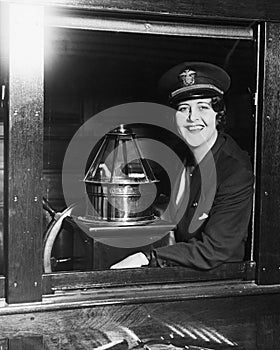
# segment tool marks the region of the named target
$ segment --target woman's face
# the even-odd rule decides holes
[[[177,127],[180,133],[190,147],[193,148],[199,147],[208,144],[212,146],[217,136],[217,125],[216,118],[217,112],[214,111],[211,104],[211,98],[200,98],[198,99],[188,100],[180,102],[177,107],[177,111],[175,116]]]

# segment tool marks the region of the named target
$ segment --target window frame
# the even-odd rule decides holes
[[[101,287],[105,285],[118,286],[123,284],[140,285],[151,283],[163,283],[186,282],[231,279],[242,280],[250,280],[254,279],[252,271],[256,268],[254,262],[245,262],[236,264],[224,264],[220,267],[209,272],[201,272],[190,269],[183,268],[155,269],[147,271],[135,270],[131,273],[128,271],[103,271],[60,273],[43,274],[43,293],[47,293],[55,290],[59,288],[72,290],[74,286],[81,288]],[[237,39],[242,40],[253,39],[253,29],[249,26],[234,25],[230,26],[212,24],[206,25],[207,24],[173,23],[165,22],[157,20],[147,21],[133,18],[127,19],[97,17],[93,15],[89,16],[84,14],[76,16],[72,14],[67,15],[59,13],[46,18],[47,26],[71,29],[78,29],[92,31],[103,31],[118,32],[158,34],[178,35],[186,36]]]
[[[264,146],[269,137],[271,142],[277,142],[272,123],[268,124],[268,117],[264,123],[263,116],[269,114],[273,107],[265,103],[265,97],[275,94],[269,87],[272,79],[268,79],[264,68],[278,64],[273,61],[273,52],[279,50],[279,44],[269,48],[269,39],[264,35],[268,31],[273,38],[278,38],[279,24],[260,24],[259,31],[260,44],[258,53],[259,59],[258,77],[264,78],[264,85],[261,78],[258,79],[258,100],[256,118],[256,148],[255,171],[257,178],[254,217],[257,245],[255,256],[256,264],[254,261],[235,264],[226,264],[212,271],[200,272],[178,267],[163,269],[155,269],[127,271],[102,271],[47,274],[42,274],[42,231],[41,219],[42,215],[41,199],[43,190],[41,182],[42,172],[43,120],[43,74],[40,68],[38,75],[33,77],[31,83],[31,103],[24,118],[19,118],[28,131],[34,123],[34,114],[38,121],[37,127],[32,131],[32,152],[36,152],[36,160],[30,168],[30,158],[18,150],[28,140],[17,137],[20,133],[20,127],[14,120],[17,110],[21,111],[21,106],[26,103],[22,96],[25,81],[16,81],[17,86],[15,90],[14,72],[10,68],[9,91],[9,120],[13,122],[14,128],[10,124],[6,126],[5,133],[6,144],[5,159],[5,234],[7,263],[6,276],[0,279],[0,298],[3,294],[3,285],[5,280],[5,295],[8,303],[16,303],[41,301],[43,295],[62,290],[124,286],[137,284],[144,285],[154,282],[161,284],[180,283],[198,281],[221,280],[222,276],[231,280],[242,281],[254,281],[254,272],[257,267],[257,274],[256,281],[260,284],[271,282],[275,283],[279,282],[279,275],[269,273],[264,267],[269,255],[262,249],[269,247],[271,242],[266,236],[269,217],[268,209],[277,201],[277,195],[271,191],[273,183],[267,183],[263,159],[268,163],[270,157]],[[26,200],[19,203],[16,199],[20,180],[15,175],[15,171],[20,166],[25,176],[29,176],[36,193],[29,194],[27,187],[22,192],[27,195]],[[27,211],[35,219],[28,223],[28,218],[21,221],[11,213],[23,213]],[[30,246],[30,239],[33,245],[33,253],[32,260],[24,249]],[[30,228],[28,237],[22,235],[22,223]],[[38,66],[42,68],[42,57],[37,60]],[[175,272],[179,275],[179,281],[174,279]],[[158,12],[158,18],[167,18]],[[277,258],[268,265],[278,263]],[[22,256],[17,255],[19,249],[23,252]],[[271,195],[267,204],[267,193]],[[160,272],[162,280],[157,279]],[[230,24],[232,20],[223,22]],[[146,15],[143,10],[141,14]]]

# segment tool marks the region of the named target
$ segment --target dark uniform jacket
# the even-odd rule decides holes
[[[243,261],[245,245],[252,208],[253,178],[250,159],[247,152],[243,151],[229,135],[220,133],[212,149],[188,176],[186,180],[188,185],[180,206],[175,206],[175,196],[173,200],[173,218],[178,224],[175,232],[176,244],[155,249],[152,255],[158,267],[180,265],[202,269],[211,269],[225,262]]]

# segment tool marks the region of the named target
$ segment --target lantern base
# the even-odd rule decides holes
[[[89,217],[85,217],[81,216],[75,217],[75,219],[82,222],[86,224],[93,224],[99,226],[138,226],[150,224],[158,221],[159,217],[153,215],[148,217],[136,220],[130,219],[130,221],[126,218],[123,219],[119,218],[113,221],[107,220],[100,220],[92,219]]]

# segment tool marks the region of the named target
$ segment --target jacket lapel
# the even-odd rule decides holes
[[[189,195],[184,196],[184,198],[176,212],[176,222],[179,222],[177,230],[182,231],[180,235],[192,235],[200,228],[207,218],[215,197],[217,185],[216,163],[219,152],[218,152],[224,142],[225,139],[220,133],[213,147],[206,155],[199,165],[197,165],[192,173],[188,191]]]

